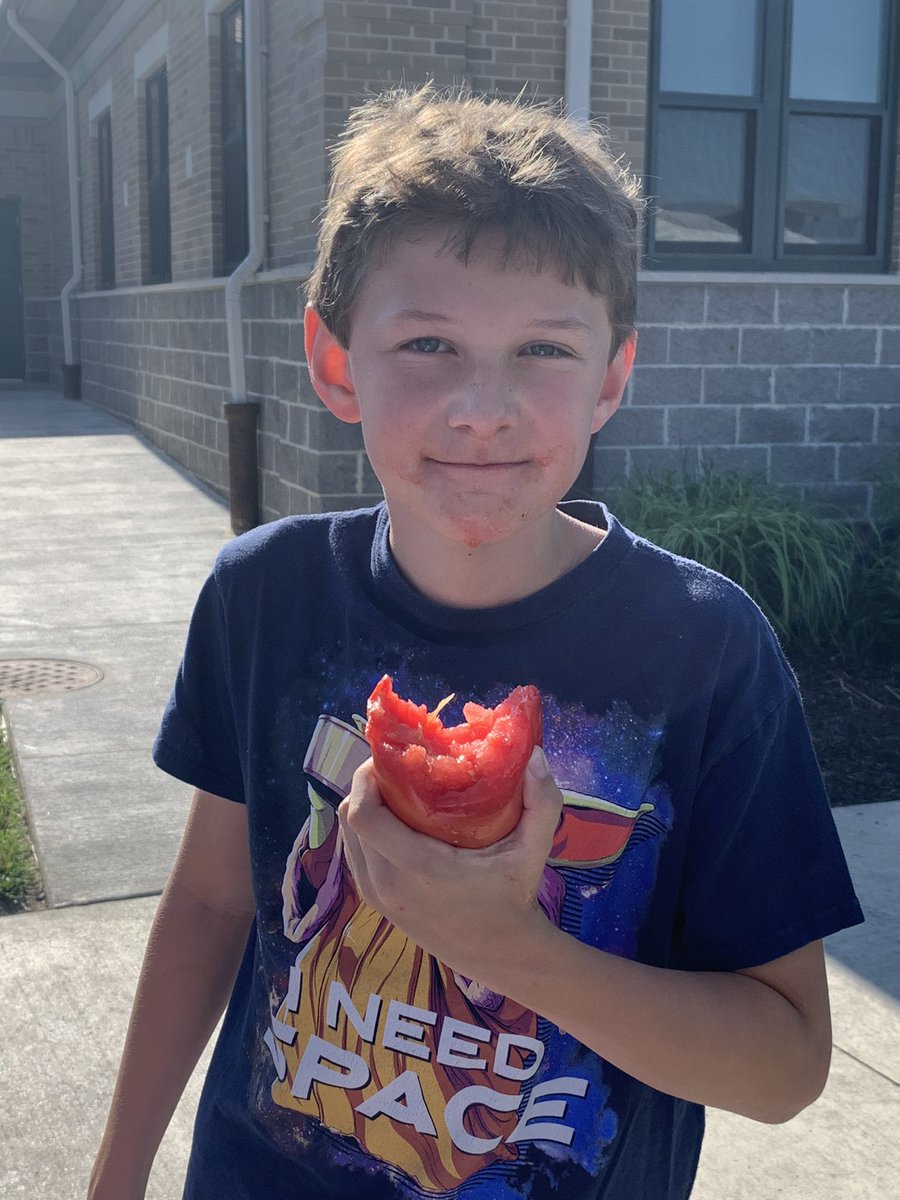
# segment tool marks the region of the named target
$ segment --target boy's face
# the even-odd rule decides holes
[[[602,427],[619,404],[634,353],[631,341],[608,363],[612,334],[605,301],[578,285],[568,285],[551,269],[506,266],[490,245],[477,245],[465,265],[451,252],[441,252],[442,234],[432,233],[416,239],[397,239],[382,265],[370,271],[353,304],[349,350],[340,349],[313,310],[307,310],[307,350],[313,381],[324,403],[344,421],[361,421],[368,456],[386,494],[394,539],[451,541],[472,547],[501,542],[529,530],[546,533],[584,461],[591,433]]]

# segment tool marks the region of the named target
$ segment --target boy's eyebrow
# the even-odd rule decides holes
[[[595,330],[587,323],[573,316],[554,318],[536,318],[528,323],[531,327],[552,330],[579,330],[594,334]],[[391,315],[392,321],[415,320],[452,325],[459,325],[459,321],[444,314],[411,308],[401,310]]]
[[[440,322],[446,324],[459,324],[459,322],[443,314],[431,312],[424,310],[410,308],[404,309],[392,314],[390,319],[395,321],[410,320],[417,320],[429,322]]]

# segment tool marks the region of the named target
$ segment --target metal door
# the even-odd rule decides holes
[[[24,379],[25,372],[24,315],[20,215],[20,200],[6,198],[0,200],[0,378]]]

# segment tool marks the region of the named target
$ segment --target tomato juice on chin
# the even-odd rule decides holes
[[[446,728],[440,718],[440,705],[433,712],[395,694],[390,675],[383,676],[368,699],[365,735],[371,747],[376,780],[387,807],[412,828],[461,848],[480,848],[494,843],[512,831],[521,816],[524,772],[534,747],[542,742],[541,693],[532,685],[517,687],[493,710],[471,702],[463,706],[464,724]]]

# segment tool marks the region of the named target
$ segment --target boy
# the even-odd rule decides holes
[[[638,196],[595,137],[538,108],[440,96],[429,88],[377,98],[356,112],[338,154],[306,314],[307,357],[316,392],[340,421],[359,422],[387,503],[373,510],[278,521],[237,539],[223,551],[198,601],[181,667],[154,751],[158,765],[197,788],[178,859],[155,922],[107,1128],[92,1180],[91,1200],[141,1198],[155,1150],[202,1047],[231,996],[198,1114],[185,1194],[188,1200],[453,1197],[680,1200],[691,1192],[707,1103],[771,1123],[787,1120],[820,1094],[829,1068],[830,1029],[821,937],[861,919],[828,809],[791,670],[755,606],[729,581],[632,536],[599,503],[559,503],[574,482],[590,440],[619,406],[634,355]],[[544,746],[529,762],[522,821],[506,839],[481,851],[459,850],[409,830],[382,805],[359,730],[368,692],[385,672],[401,694],[432,706],[450,691],[492,705],[522,682],[543,692]]]

